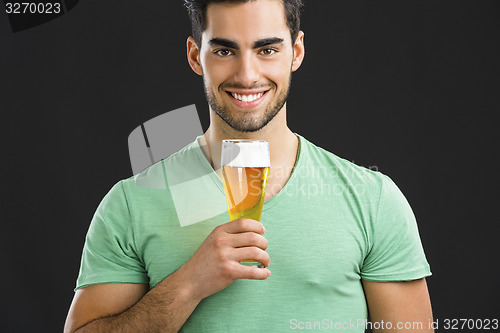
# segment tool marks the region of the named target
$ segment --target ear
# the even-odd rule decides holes
[[[294,56],[292,64],[292,71],[296,71],[301,65],[305,55],[304,36],[304,35],[303,31],[299,31],[297,38],[294,45]]]
[[[191,35],[187,40],[187,59],[189,63],[190,66],[195,73],[199,75],[203,75],[203,72],[200,59],[200,52],[199,48],[194,39]]]

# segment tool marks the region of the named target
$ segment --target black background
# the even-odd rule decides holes
[[[416,215],[423,244],[433,275],[427,279],[435,317],[442,328],[446,318],[499,318],[498,254],[499,144],[497,125],[500,65],[499,30],[500,1],[318,1],[306,0],[302,27],[305,32],[306,58],[301,68],[294,75],[288,110],[290,128],[333,153],[366,167],[376,167],[395,181],[406,196]],[[61,332],[72,297],[86,231],[97,204],[114,183],[132,174],[127,145],[128,134],[141,123],[165,112],[195,103],[205,130],[208,126],[208,109],[203,93],[201,79],[191,71],[186,60],[185,41],[190,32],[189,21],[180,1],[82,1],[67,14],[45,24],[13,34],[5,13],[0,11],[0,94],[3,191],[0,248],[2,256],[0,330],[7,332]]]

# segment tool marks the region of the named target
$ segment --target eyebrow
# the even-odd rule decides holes
[[[239,49],[239,47],[238,43],[234,42],[234,41],[223,38],[214,38],[209,41],[210,46],[221,46],[234,49]],[[252,48],[256,49],[261,47],[266,46],[278,44],[283,44],[284,40],[281,38],[275,37],[271,37],[273,38],[266,38],[258,40],[253,43]]]

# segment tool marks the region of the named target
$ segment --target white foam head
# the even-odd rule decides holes
[[[222,140],[221,166],[244,167],[270,167],[269,145],[267,140],[251,140],[236,139],[232,140]]]

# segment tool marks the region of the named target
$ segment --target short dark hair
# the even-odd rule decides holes
[[[193,38],[199,47],[201,47],[201,39],[203,31],[206,29],[206,13],[208,5],[214,3],[244,3],[250,1],[256,1],[254,0],[184,0],[184,5],[188,11],[189,17],[191,21]],[[292,44],[293,44],[297,37],[300,29],[300,15],[303,4],[303,0],[279,0],[284,4],[287,24],[291,34]]]

